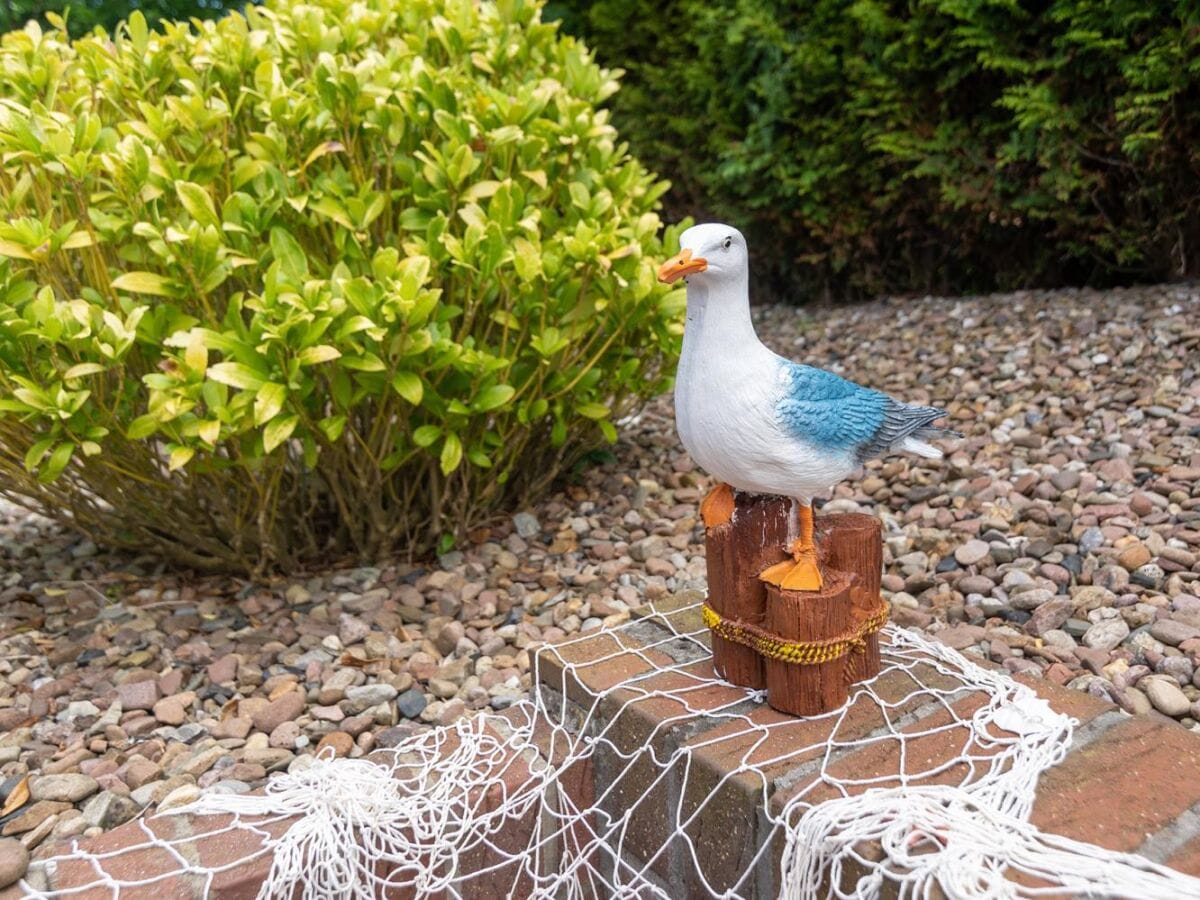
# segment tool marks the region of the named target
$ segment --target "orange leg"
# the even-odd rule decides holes
[[[800,535],[790,548],[794,561],[785,561],[767,568],[759,576],[761,580],[786,590],[807,591],[818,591],[823,587],[823,581],[817,562],[815,545],[813,539],[813,514],[811,505],[801,505],[799,512]]]
[[[713,488],[706,496],[700,505],[700,514],[707,530],[708,529],[724,524],[732,518],[735,506],[734,492],[730,485],[722,482]]]

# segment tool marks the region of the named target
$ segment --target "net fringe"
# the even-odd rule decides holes
[[[781,898],[882,897],[1016,898],[1066,894],[1156,900],[1200,895],[1200,881],[1142,858],[1040,832],[1029,821],[1039,775],[1066,755],[1075,723],[1003,673],[983,668],[948,647],[891,626],[884,629],[884,671],[879,678],[854,686],[848,704],[822,717],[756,719],[763,694],[740,688],[729,702],[713,705],[706,630],[680,629],[676,622],[698,620],[699,604],[605,632],[612,651],[571,662],[573,645],[598,639],[594,632],[549,648],[562,672],[560,681],[502,715],[479,716],[414,736],[388,752],[387,763],[316,756],[273,778],[259,796],[206,792],[194,803],[140,822],[146,842],[103,853],[76,846],[36,868],[86,861],[95,879],[54,892],[23,882],[29,897],[66,896],[102,888],[112,896],[186,877],[205,895],[221,876],[252,860],[271,857],[258,897],[373,898],[401,889],[414,897],[527,896],[534,898],[677,897],[681,889],[658,876],[671,852],[684,861],[690,896],[754,897],[762,866],[770,866],[771,838],[782,838]],[[723,789],[748,775],[759,787],[767,830],[732,884],[710,883],[699,836],[704,815],[724,800]],[[193,837],[165,837],[170,816],[192,814],[205,841],[235,835],[248,846],[243,857],[212,868],[196,862]],[[696,803],[696,753],[739,747],[727,772]],[[632,743],[620,736],[639,704],[673,702],[679,712],[662,718],[647,739]],[[116,857],[154,847],[172,861],[136,879],[120,879],[109,871]],[[883,775],[844,770],[838,761],[867,746],[894,752],[900,764]],[[636,657],[645,668],[602,691],[587,692],[580,673]],[[609,777],[597,780],[595,801],[581,807],[571,786],[583,766],[602,762]],[[951,736],[962,743],[952,760],[931,764],[916,742]],[[665,816],[667,837],[649,847],[634,816]],[[687,728],[692,740],[655,741],[659,732]],[[768,801],[781,789],[795,791],[777,813]],[[858,724],[865,709],[882,724],[865,734]],[[771,774],[794,762],[797,775],[787,784]],[[813,741],[813,721],[827,725],[827,734]],[[627,796],[639,768],[641,796]],[[969,716],[959,710],[971,698],[979,705]],[[699,718],[718,728],[693,729]]]

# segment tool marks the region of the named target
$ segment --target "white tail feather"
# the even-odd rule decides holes
[[[898,446],[898,449],[912,453],[925,458],[934,459],[939,459],[943,457],[943,452],[939,449],[925,442],[910,436],[903,439]]]

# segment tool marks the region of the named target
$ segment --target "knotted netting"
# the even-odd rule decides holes
[[[1077,723],[1054,710],[1030,688],[920,635],[889,626],[883,633],[883,671],[871,681],[853,685],[848,703],[824,716],[797,718],[769,711],[760,692],[728,685],[713,676],[708,639],[696,604],[550,646],[538,656],[540,683],[529,700],[508,710],[414,735],[397,747],[356,760],[321,757],[273,778],[261,795],[205,794],[190,806],[139,821],[145,840],[104,849],[80,844],[34,867],[23,886],[31,896],[63,896],[101,889],[116,897],[186,882],[195,895],[212,893],[237,872],[258,864],[264,876],[258,897],[493,897],[577,898],[709,897],[864,898],[882,896],[992,898],[1058,896],[1176,898],[1200,896],[1200,881],[1140,857],[1041,832],[1029,822],[1039,775],[1065,757]],[[121,857],[153,850],[154,862],[131,871]],[[207,841],[243,849],[223,855],[197,851]],[[62,876],[68,865],[83,873],[64,886]],[[181,813],[192,823],[186,831],[170,826]]]

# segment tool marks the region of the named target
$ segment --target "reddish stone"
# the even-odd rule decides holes
[[[255,728],[269,734],[286,721],[291,721],[300,715],[305,707],[305,695],[300,690],[290,690],[271,702],[253,715],[253,721]]]
[[[220,684],[232,682],[236,679],[238,666],[242,659],[236,654],[227,654],[207,666],[207,674],[210,681],[215,684]]]
[[[325,748],[330,748],[336,757],[346,757],[354,747],[354,739],[347,732],[335,731],[329,733],[322,737],[317,746],[316,751],[319,755]]]
[[[182,686],[184,677],[183,669],[173,668],[162,674],[158,680],[158,686],[160,693],[164,696],[170,696],[179,692]]]
[[[146,679],[133,682],[126,682],[116,687],[117,694],[122,706],[123,710],[150,710],[159,699],[159,693],[156,681],[151,679]]]

